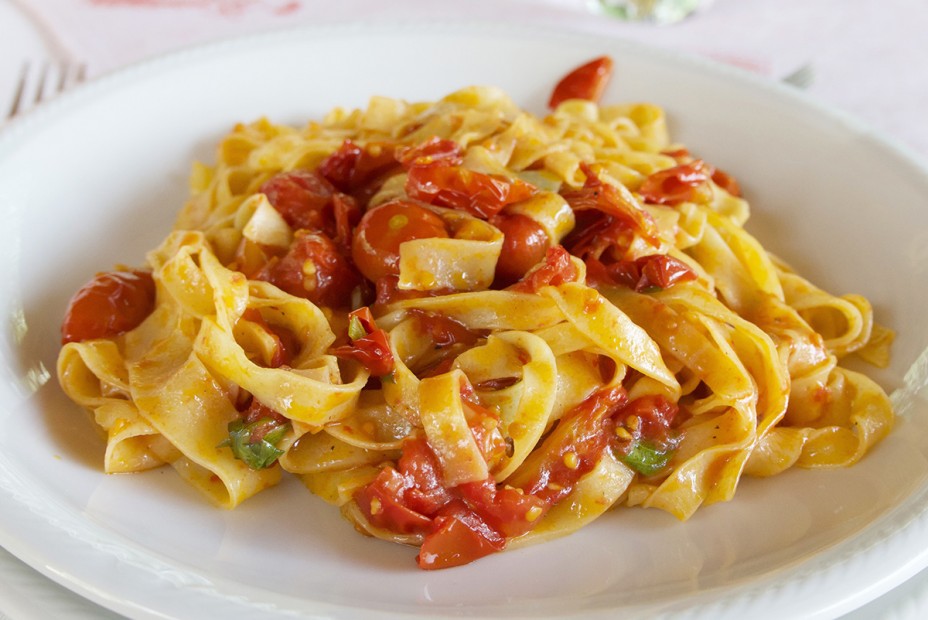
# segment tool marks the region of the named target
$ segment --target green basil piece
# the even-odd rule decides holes
[[[219,447],[229,447],[232,451],[234,456],[245,463],[252,469],[256,470],[271,467],[285,452],[274,445],[281,440],[289,429],[289,424],[280,425],[266,433],[262,439],[255,441],[251,441],[252,432],[259,426],[271,422],[269,418],[263,418],[247,425],[241,420],[236,420],[228,424],[229,439],[223,441]]]
[[[649,442],[638,441],[633,444],[631,449],[628,454],[620,456],[622,461],[627,465],[638,472],[646,476],[652,475],[658,472],[667,465],[672,455],[673,449],[668,449],[662,450]]]

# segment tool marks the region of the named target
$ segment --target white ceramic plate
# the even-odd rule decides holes
[[[848,119],[829,113],[788,89],[715,65],[608,39],[488,26],[338,27],[280,33],[183,53],[101,79],[14,125],[0,137],[0,307],[5,318],[0,361],[0,544],[54,580],[111,609],[132,617],[335,617],[446,616],[625,617],[688,613],[694,617],[829,617],[851,610],[896,585],[928,563],[928,407],[916,392],[925,381],[928,295],[928,172],[897,149]],[[101,473],[102,446],[83,413],[63,396],[53,377],[60,322],[68,297],[94,272],[119,263],[135,264],[163,238],[183,200],[191,160],[211,160],[214,143],[237,121],[268,115],[276,121],[301,123],[337,105],[362,106],[372,94],[429,100],[472,82],[497,85],[539,113],[556,78],[582,61],[607,52],[616,60],[616,74],[605,100],[650,100],[667,108],[674,137],[739,178],[755,210],[749,228],[771,249],[831,291],[864,293],[875,303],[878,319],[899,331],[891,368],[873,374],[896,396],[903,412],[896,431],[858,466],[838,471],[792,471],[771,480],[744,480],[734,501],[702,509],[686,524],[658,511],[618,509],[572,537],[484,559],[468,567],[438,572],[417,571],[412,550],[361,537],[331,508],[290,481],[227,513],[210,507],[168,469],[124,477]]]

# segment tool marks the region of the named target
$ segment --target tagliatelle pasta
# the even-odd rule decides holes
[[[76,294],[64,320],[57,376],[68,397],[89,411],[106,439],[105,472],[123,474],[168,465],[215,504],[229,509],[292,474],[366,534],[418,547],[421,568],[455,567],[496,551],[569,534],[619,505],[659,508],[685,520],[703,505],[732,499],[742,475],[772,476],[792,467],[851,466],[892,429],[893,413],[884,391],[870,379],[839,364],[846,355],[885,365],[893,332],[874,323],[870,304],[860,295],[831,296],[769,254],[744,228],[750,210],[734,179],[670,140],[663,110],[651,104],[597,104],[612,62],[599,58],[561,81],[547,117],[529,115],[495,87],[468,87],[433,102],[415,103],[375,96],[366,109],[337,110],[298,129],[263,120],[237,126],[220,143],[215,165],[195,164],[190,197],[170,232],[139,269],[101,273]]]

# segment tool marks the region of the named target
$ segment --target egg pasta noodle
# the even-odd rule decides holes
[[[89,411],[106,440],[105,472],[136,472],[168,464],[214,504],[229,509],[292,474],[363,532],[386,540],[423,547],[417,559],[423,568],[453,566],[490,553],[571,533],[616,506],[654,507],[686,520],[702,505],[732,499],[741,476],[772,476],[790,468],[844,467],[855,463],[892,428],[893,414],[885,392],[868,377],[839,365],[851,353],[885,366],[893,333],[875,324],[869,302],[859,295],[834,296],[813,285],[769,253],[744,228],[750,209],[731,178],[670,140],[663,109],[651,104],[600,105],[590,100],[567,98],[544,117],[527,113],[495,87],[469,87],[430,103],[374,97],[365,109],[337,109],[299,129],[262,120],[237,126],[219,144],[215,165],[194,165],[190,196],[171,231],[138,271],[113,273],[152,282],[149,307],[126,329],[66,338],[57,362],[60,385],[72,400]],[[532,227],[541,249],[529,267],[506,275],[500,268],[518,233],[506,227],[514,221]],[[409,235],[372,272],[364,257],[415,216],[441,233]],[[318,202],[297,213],[286,206],[279,179],[294,180]],[[375,214],[398,204],[402,208],[375,227]]]

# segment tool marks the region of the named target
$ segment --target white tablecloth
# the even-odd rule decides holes
[[[6,110],[26,60],[37,66],[50,58],[84,63],[88,79],[151,56],[197,43],[303,24],[323,24],[358,20],[437,20],[508,21],[564,28],[643,41],[743,66],[776,80],[808,64],[815,77],[806,90],[820,101],[859,118],[922,158],[928,157],[928,0],[717,0],[682,23],[669,26],[623,23],[592,12],[587,0],[340,0],[326,2],[311,0],[0,0],[0,109]],[[63,589],[0,549],[0,619],[106,618],[112,615]],[[852,614],[851,618],[928,618],[928,573],[923,573],[889,594]]]

